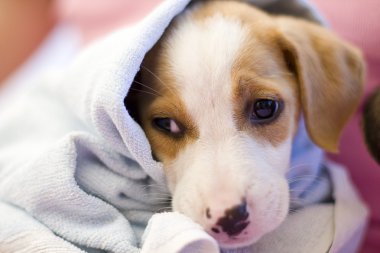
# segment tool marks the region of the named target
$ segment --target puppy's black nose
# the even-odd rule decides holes
[[[247,210],[247,205],[245,201],[239,205],[235,206],[230,209],[226,210],[225,213],[224,217],[220,218],[217,223],[217,225],[221,227],[223,231],[224,232],[228,234],[230,236],[234,236],[239,234],[249,225],[249,221],[247,221],[248,217],[249,217],[249,213]]]

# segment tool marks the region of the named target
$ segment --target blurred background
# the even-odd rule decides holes
[[[28,88],[38,76],[51,70],[62,68],[68,64],[82,47],[94,40],[117,28],[131,25],[141,19],[156,7],[163,0],[80,0],[0,0],[0,110],[16,94]],[[367,62],[367,82],[364,100],[376,86],[380,86],[380,0],[309,0],[315,4],[335,32],[361,49]],[[339,155],[329,155],[330,158],[343,164],[349,169],[352,178],[362,196],[371,209],[371,218],[368,232],[365,238],[361,253],[380,253],[380,168],[369,155],[363,142],[360,125],[361,119],[362,104],[358,111],[345,129]]]

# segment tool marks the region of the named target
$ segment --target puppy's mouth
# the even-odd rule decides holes
[[[241,233],[237,235],[229,235],[222,233],[217,234],[217,235],[213,234],[212,236],[217,240],[220,247],[224,249],[237,248],[243,247],[252,244],[252,234],[254,234],[252,227],[248,225],[245,230]]]
[[[227,230],[224,226],[219,228],[213,227],[208,233],[217,241],[221,248],[237,248],[241,247],[246,246],[252,243],[252,239],[254,236],[254,229],[249,220],[239,222],[232,225]]]

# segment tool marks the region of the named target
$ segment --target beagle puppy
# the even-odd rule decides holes
[[[173,21],[158,42],[147,54],[126,102],[132,115],[144,130],[151,146],[154,158],[162,163],[172,198],[172,209],[186,215],[199,224],[225,248],[233,248],[251,244],[280,225],[289,214],[289,188],[286,176],[289,166],[292,143],[302,114],[305,120],[308,133],[315,144],[328,151],[336,152],[341,131],[358,104],[363,88],[363,61],[359,51],[322,27],[296,18],[269,15],[245,3],[233,1],[206,1],[195,3]]]

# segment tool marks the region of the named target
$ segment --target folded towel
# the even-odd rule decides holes
[[[53,74],[41,80],[3,109],[0,118],[0,252],[112,252],[116,253],[153,252],[209,252],[219,252],[216,242],[196,224],[183,215],[172,212],[153,214],[169,208],[165,199],[169,197],[161,164],[152,159],[150,146],[141,128],[129,115],[124,105],[124,99],[147,51],[156,43],[171,20],[187,6],[189,0],[167,0],[140,23],[131,28],[122,29],[95,43],[79,55],[74,64],[62,73]],[[361,232],[365,224],[366,209],[356,194],[343,170],[334,165],[325,164],[322,152],[308,138],[303,122],[300,122],[300,128],[293,146],[291,168],[288,175],[292,196],[292,207],[294,211],[279,229],[265,236],[255,246],[224,252],[313,252],[311,249],[335,252],[354,252],[360,240]],[[305,1],[292,0],[285,6],[279,1],[252,1],[265,9],[276,13],[283,12],[314,20],[320,20],[313,8]]]

